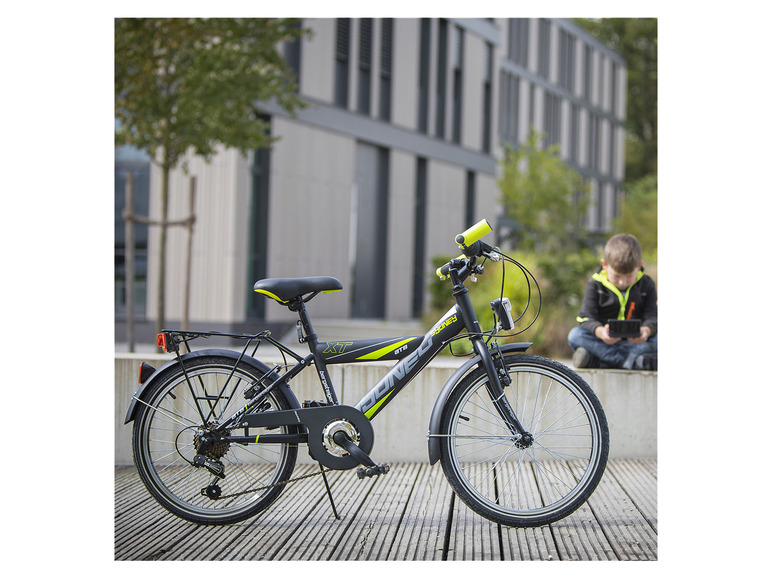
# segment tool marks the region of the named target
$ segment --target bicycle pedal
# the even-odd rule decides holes
[[[383,464],[369,467],[364,467],[357,469],[357,475],[359,479],[368,478],[379,475],[388,473],[391,467],[387,464]]]

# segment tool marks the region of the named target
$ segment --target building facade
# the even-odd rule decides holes
[[[295,316],[251,291],[253,283],[260,278],[332,275],[342,281],[345,290],[312,302],[314,317],[413,320],[425,309],[432,257],[454,252],[453,235],[483,217],[495,224],[501,212],[497,182],[504,143],[517,147],[533,127],[546,135],[546,144],[560,143],[561,155],[591,183],[592,204],[586,219],[591,231],[604,232],[617,212],[623,178],[626,71],[624,60],[571,21],[562,19],[303,19],[314,36],[283,47],[285,57],[298,73],[300,96],[310,105],[291,118],[273,102],[261,107],[272,123],[272,134],[280,139],[270,151],[257,151],[247,157],[225,149],[208,164],[194,157],[187,158],[188,172],[176,171],[171,178],[170,220],[186,218],[191,174],[196,177],[195,226],[190,294],[190,321],[224,328],[239,327],[253,320],[280,321]],[[135,196],[152,216],[158,213],[154,192],[160,188],[160,172],[138,153],[116,149],[116,340],[125,311],[125,282],[121,279],[124,245],[121,212],[125,172],[135,170]],[[157,256],[157,231],[146,227],[137,231],[138,272],[136,314],[151,319],[155,310],[154,264]],[[185,228],[172,228],[168,239],[167,316],[170,326],[183,317]]]

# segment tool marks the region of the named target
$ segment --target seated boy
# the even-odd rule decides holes
[[[573,351],[573,365],[578,368],[598,367],[655,370],[657,366],[657,299],[655,283],[652,278],[643,272],[642,250],[638,240],[632,235],[620,234],[614,236],[607,242],[601,266],[588,282],[582,307],[577,320],[580,325],[572,329],[568,336],[568,341]],[[618,319],[641,319],[640,336],[625,338],[611,337],[608,321]]]

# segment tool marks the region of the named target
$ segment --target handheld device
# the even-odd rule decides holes
[[[629,319],[625,320],[608,320],[609,328],[609,335],[612,337],[626,338],[631,337],[640,337],[641,320],[635,319]]]

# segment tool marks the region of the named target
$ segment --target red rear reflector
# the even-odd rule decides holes
[[[157,344],[159,348],[166,352],[168,351],[167,349],[166,334],[164,333],[160,333],[158,334],[157,335]]]

